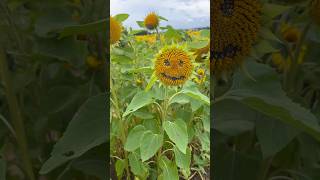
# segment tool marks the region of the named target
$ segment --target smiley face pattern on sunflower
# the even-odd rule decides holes
[[[260,11],[261,7],[259,2],[256,0],[213,0],[213,4],[211,7],[211,16],[212,20],[211,27],[211,33],[212,37],[211,46],[213,49],[211,52],[211,67],[213,71],[217,76],[223,73],[233,71],[235,67],[242,63],[244,58],[249,55],[252,45],[256,39],[257,34],[259,30],[260,25],[259,21],[260,19]]]
[[[165,48],[157,55],[155,63],[155,72],[157,77],[164,85],[171,86],[176,86],[184,84],[188,79],[191,75],[193,66],[191,62],[190,56],[184,50],[177,47],[168,47],[166,48]]]

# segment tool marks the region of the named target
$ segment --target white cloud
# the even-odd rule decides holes
[[[162,25],[169,24],[176,28],[191,28],[209,26],[210,22],[210,0],[111,0],[110,4],[111,4],[110,10],[112,15],[123,13],[128,13],[130,16],[124,23],[125,26],[130,26],[134,28],[138,28],[136,21],[142,20],[148,13],[153,11],[164,17],[170,21],[168,23],[164,22]]]

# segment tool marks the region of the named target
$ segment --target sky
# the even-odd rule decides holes
[[[125,13],[130,15],[128,19],[122,24],[127,27],[131,27],[134,29],[140,29],[136,22],[137,21],[143,21],[144,17],[150,12],[155,12],[159,15],[168,19],[168,22],[164,21],[160,21],[160,26],[170,25],[177,29],[184,29],[204,27],[209,27],[210,23],[210,0],[110,0],[110,12],[112,16],[119,14]]]

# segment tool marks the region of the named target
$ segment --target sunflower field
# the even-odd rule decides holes
[[[214,74],[210,90],[214,92],[213,111],[213,133],[211,137],[213,156],[213,177],[217,180],[320,180],[320,90],[319,86],[320,68],[319,54],[320,46],[320,10],[320,1],[316,0],[307,1],[303,0],[212,0],[211,5],[211,33],[212,37],[211,46],[211,69]]]
[[[177,179],[210,179],[210,123],[209,119],[210,113],[210,100],[209,96],[210,90],[209,51],[210,29],[194,30],[178,30],[169,25],[161,26],[162,22],[169,21],[158,14],[151,12],[142,20],[136,20],[141,30],[134,30],[129,27],[125,28],[122,24],[130,16],[126,14],[118,14],[110,17],[110,92],[111,109],[110,116],[110,171],[111,179]]]

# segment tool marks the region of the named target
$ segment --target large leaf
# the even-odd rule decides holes
[[[215,120],[214,125],[214,129],[225,135],[232,136],[237,136],[243,133],[254,129],[254,123],[255,122],[257,117],[257,113],[253,110],[245,105],[239,102],[235,102],[234,100],[225,100],[219,102],[214,106],[215,108],[214,114]]]
[[[90,99],[81,106],[69,124],[61,139],[57,143],[54,147],[50,158],[45,162],[40,171],[41,174],[45,174],[49,172],[59,166],[72,159],[76,158],[80,156],[92,148],[97,146],[107,141],[107,123],[106,104],[107,98],[106,94],[101,94],[90,98]]]
[[[187,177],[190,175],[190,170],[191,156],[191,152],[190,148],[187,148],[186,154],[183,154],[175,145],[174,149],[175,159],[176,165],[180,168],[186,173]]]
[[[130,168],[134,175],[135,174],[136,176],[143,177],[147,177],[148,171],[147,167],[144,164],[139,158],[138,154],[134,152],[135,153],[130,153],[128,157],[129,158],[129,162]]]
[[[100,32],[106,32],[107,26],[107,21],[106,19],[102,19],[97,21],[85,24],[77,25],[66,26],[61,30],[59,38],[63,38],[67,36],[79,34],[84,34]]]
[[[143,91],[142,91],[140,92],[139,92],[135,95],[130,103],[127,108],[123,115],[123,117],[124,117],[133,112],[134,112],[139,109],[145,106],[154,102],[154,97],[153,99],[152,93]]]
[[[186,87],[180,92],[187,95],[207,105],[210,105],[210,101],[209,97],[208,97],[200,92],[196,86],[192,84],[192,85]]]
[[[122,22],[126,20],[127,18],[128,20],[129,14],[118,14],[113,17],[119,22]]]
[[[264,65],[251,62],[248,66],[248,70],[256,80],[256,81],[251,80],[239,73],[235,74],[235,80],[232,89],[228,93],[227,98],[233,99],[238,101],[257,111],[258,111],[268,116],[281,121],[292,126],[309,134],[315,138],[320,141],[320,127],[317,118],[308,110],[304,108],[287,97],[284,91],[282,90],[279,78],[272,68]]]
[[[300,132],[290,127],[292,126],[287,126],[280,121],[274,120],[270,118],[261,118],[257,120],[256,129],[257,138],[258,138],[262,151],[264,158],[267,158],[273,155],[274,155],[281,150],[293,140],[293,138]]]
[[[174,121],[166,121],[163,123],[163,127],[165,130],[169,138],[175,143],[179,150],[185,154],[186,154],[187,144],[188,146],[188,136],[187,127],[186,123],[182,120],[180,119],[178,119]]]
[[[84,42],[80,42],[71,37],[67,37],[69,38],[64,38],[59,40],[54,38],[50,39],[45,39],[41,38],[37,39],[37,43],[35,45],[35,52],[38,54],[49,57],[58,59],[64,61],[66,61],[76,66],[79,66],[79,64],[83,63],[86,56],[88,52],[87,48],[87,44]]]
[[[34,30],[37,35],[41,37],[45,37],[49,35],[49,33],[58,31],[60,29],[66,26],[73,25],[77,24],[71,19],[72,14],[71,12],[65,9],[58,7],[51,7],[53,8],[49,8],[45,9],[44,14],[40,16],[37,16],[36,20],[35,21],[35,25]]]
[[[140,146],[140,152],[142,161],[145,161],[149,159],[153,156],[154,156],[157,151],[159,150],[163,143],[163,135],[159,134],[155,134],[151,131],[149,130],[144,132],[142,139],[141,137]]]
[[[137,125],[130,131],[127,137],[126,144],[125,142],[124,149],[127,151],[133,151],[137,149],[140,145],[139,143],[145,131],[145,130],[144,126],[140,125]]]
[[[177,167],[174,162],[170,161],[166,156],[162,156],[162,158],[161,158],[159,163],[160,167],[162,170],[162,174],[161,178],[158,178],[161,179],[162,178],[164,180],[177,180],[179,179]]]

